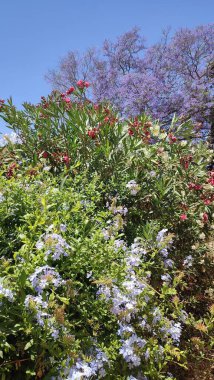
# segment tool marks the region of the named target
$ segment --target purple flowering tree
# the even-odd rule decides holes
[[[196,130],[211,130],[210,141],[214,145],[214,109],[213,94],[214,60],[214,24],[198,26],[194,29],[180,29],[171,37],[169,31],[164,32],[160,41],[151,47],[145,48],[145,39],[139,34],[139,29],[135,28],[119,37],[114,43],[106,40],[99,52],[92,49],[81,57],[76,53],[71,52],[62,61],[58,69],[50,72],[47,78],[54,88],[63,90],[68,88],[81,78],[89,80],[92,84],[93,100],[98,101],[107,100],[116,106],[121,113],[130,116],[134,116],[144,112],[159,120],[163,124],[167,125],[175,114],[183,120],[191,119],[195,122]]]

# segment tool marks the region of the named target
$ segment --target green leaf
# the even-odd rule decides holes
[[[33,344],[34,342],[32,338],[26,345],[25,344],[24,350],[28,350]]]

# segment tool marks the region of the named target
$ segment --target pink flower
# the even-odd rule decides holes
[[[65,155],[64,157],[63,155],[63,160],[66,165],[68,165],[70,161],[70,160],[69,156]]]
[[[94,130],[90,130],[89,132],[88,130],[88,136],[92,138],[93,140],[96,136],[96,132]]]
[[[70,87],[66,92],[67,95],[69,95],[75,91],[75,88],[74,87]]]
[[[180,216],[180,220],[185,221],[183,220],[187,220],[187,215],[185,214],[181,214]]]
[[[80,80],[77,82],[77,86],[81,89],[88,88],[90,85],[90,83],[86,81]]]
[[[204,202],[205,205],[210,205],[211,204],[211,200],[209,199],[205,199]]]
[[[84,88],[85,84],[86,83],[82,80],[80,80],[77,82],[77,86],[82,89]]]
[[[70,103],[71,102],[70,98],[66,97],[65,96],[64,100],[66,103]]]

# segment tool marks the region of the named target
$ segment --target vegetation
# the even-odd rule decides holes
[[[192,140],[193,126],[188,120],[182,123],[174,117],[167,131],[157,122],[143,114],[135,118],[121,119],[107,103],[96,104],[87,100],[84,94],[89,82],[79,81],[76,86],[68,89],[66,95],[56,91],[36,106],[26,103],[20,112],[13,106],[12,101],[1,102],[0,115],[15,133],[1,149],[0,208],[0,373],[2,379],[87,379],[172,380],[187,379],[191,362],[211,362],[213,318],[214,313],[212,279],[212,248],[214,184],[214,172],[208,169],[212,153],[205,142]]]

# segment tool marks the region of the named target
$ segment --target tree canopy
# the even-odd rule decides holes
[[[54,88],[64,91],[80,79],[89,80],[91,84],[91,96],[94,101],[110,101],[123,115],[134,116],[144,112],[161,121],[161,123],[167,125],[175,114],[182,119],[191,119],[195,122],[196,130],[211,130],[211,143],[214,143],[213,100],[214,30],[214,24],[198,26],[194,29],[180,29],[172,37],[169,30],[164,31],[159,42],[151,46],[147,46],[144,38],[136,27],[120,36],[114,42],[105,40],[101,49],[90,49],[82,55],[78,52],[70,51],[61,61],[57,69],[48,71],[46,78]]]

